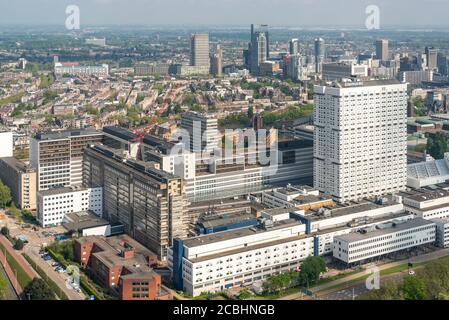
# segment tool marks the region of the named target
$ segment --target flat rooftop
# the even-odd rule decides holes
[[[352,242],[356,242],[389,234],[414,228],[436,224],[434,222],[420,218],[415,218],[404,222],[396,223],[392,223],[390,227],[387,227],[383,229],[376,229],[363,234],[359,232],[355,232],[344,235],[338,236],[336,238],[350,243]]]
[[[118,126],[110,126],[106,127],[103,127],[103,132],[117,137],[124,140],[128,141],[128,142],[138,138],[138,135],[132,131],[122,127]]]
[[[385,199],[385,203],[381,203],[375,199],[367,199],[363,201],[359,202],[352,201],[344,204],[338,204],[332,207],[324,207],[320,209],[313,209],[309,211],[305,218],[312,221],[317,221],[326,219],[334,217],[338,217],[346,215],[353,214],[360,212],[368,211],[399,204],[390,196],[386,196],[382,198]],[[321,209],[328,210],[328,216],[322,213]]]
[[[63,194],[72,192],[83,191],[87,190],[87,188],[79,186],[75,186],[77,187],[69,187],[53,188],[51,189],[38,191],[38,195],[39,194],[42,196],[47,196]]]
[[[93,129],[80,129],[72,130],[56,131],[36,134],[35,138],[38,140],[49,140],[62,139],[74,137],[88,136],[95,135],[102,135],[102,132],[92,128]]]
[[[421,189],[413,190],[405,192],[401,192],[400,195],[404,198],[410,199],[419,202],[425,202],[430,200],[434,200],[446,197],[449,197],[449,192],[448,190],[440,189],[430,190],[432,189]]]
[[[64,218],[63,225],[68,231],[73,230],[77,231],[97,227],[110,225],[108,221],[90,212],[86,211],[77,212],[66,214]]]
[[[290,226],[301,225],[300,221],[293,219],[289,219],[283,220],[273,223],[273,227],[266,229],[260,226],[247,228],[242,228],[205,235],[199,236],[192,238],[188,238],[184,240],[184,245],[187,247],[196,247],[228,240],[230,240],[266,232],[283,228]]]
[[[145,135],[144,140],[143,138],[143,143],[151,147],[156,151],[158,151],[165,155],[170,154],[170,153],[172,149],[176,144],[171,142],[168,142],[164,140],[154,136],[150,135]]]
[[[391,79],[387,80],[375,80],[359,81],[345,82],[341,81],[333,82],[332,85],[325,85],[329,87],[342,88],[365,87],[379,86],[390,85],[395,85],[404,84],[399,81],[394,79]]]
[[[174,179],[179,179],[172,174],[154,167],[155,163],[142,161],[129,158],[123,154],[123,150],[119,150],[111,148],[101,144],[93,144],[88,146],[85,150],[86,154],[90,151],[94,152],[108,159],[114,160],[118,163],[128,166],[129,168],[146,175],[150,176],[160,182],[165,182]]]
[[[133,273],[138,274],[144,273],[146,275],[154,273],[153,269],[148,265],[148,257],[156,256],[154,253],[127,235],[120,235],[116,236],[110,237],[95,236],[91,236],[80,238],[76,240],[82,244],[85,243],[93,243],[103,250],[92,254],[106,265],[111,266],[122,266],[124,267]],[[133,257],[125,259],[120,254],[124,251],[134,249],[134,253]]]
[[[25,173],[26,172],[35,172],[36,170],[29,165],[20,160],[19,160],[14,157],[2,157],[4,158],[0,158],[0,162],[1,161],[5,163],[10,167],[16,170],[16,171]]]
[[[258,219],[250,213],[246,213],[240,212],[242,213],[227,213],[221,214],[214,216],[205,216],[200,218],[197,223],[198,224],[206,228],[211,228],[224,225],[242,222],[245,221]]]

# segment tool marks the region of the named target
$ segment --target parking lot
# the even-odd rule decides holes
[[[0,228],[3,226],[7,226],[9,230],[11,237],[18,237],[26,239],[26,244],[23,250],[46,274],[50,278],[55,282],[62,291],[68,296],[70,300],[84,300],[86,297],[76,285],[74,289],[73,286],[67,285],[69,276],[66,270],[57,267],[54,260],[49,257],[44,260],[40,253],[43,248],[55,241],[56,236],[65,232],[66,230],[60,226],[49,228],[42,228],[37,226],[20,223],[13,218],[6,215],[5,219],[0,220]]]

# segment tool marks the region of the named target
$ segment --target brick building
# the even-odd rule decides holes
[[[157,264],[157,255],[150,251],[125,234],[120,236],[110,237],[89,236],[74,240],[74,252],[76,260],[82,265],[88,267],[91,274],[98,282],[106,288],[118,294],[121,300],[166,300],[171,299],[169,293],[163,290],[161,284],[161,276],[151,268]]]

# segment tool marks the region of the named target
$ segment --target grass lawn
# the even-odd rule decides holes
[[[3,244],[0,243],[0,249],[5,256],[6,254],[6,259],[11,269],[17,273],[17,279],[21,287],[24,288],[30,283],[32,279],[27,274],[13,257],[6,250],[3,245]]]

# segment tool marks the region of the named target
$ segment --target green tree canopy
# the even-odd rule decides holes
[[[424,282],[420,277],[412,276],[406,276],[403,281],[401,288],[400,286],[401,293],[404,299],[407,300],[422,300],[426,299],[426,287]]]
[[[8,186],[4,185],[2,181],[1,180],[0,183],[0,206],[3,208],[12,201],[11,192]]]
[[[24,289],[24,295],[27,299],[29,297],[30,300],[54,300],[56,299],[55,294],[53,291],[47,284],[43,279],[38,278],[34,278]]]
[[[308,256],[301,265],[301,269],[299,275],[299,277],[301,284],[309,286],[315,283],[319,278],[321,273],[326,272],[326,264],[323,258],[316,256]]]
[[[445,154],[448,150],[448,145],[447,138],[444,133],[439,132],[438,133],[430,135],[429,135],[428,139],[427,148],[427,153],[431,155],[433,158],[438,159],[442,159],[444,156],[444,152]]]

